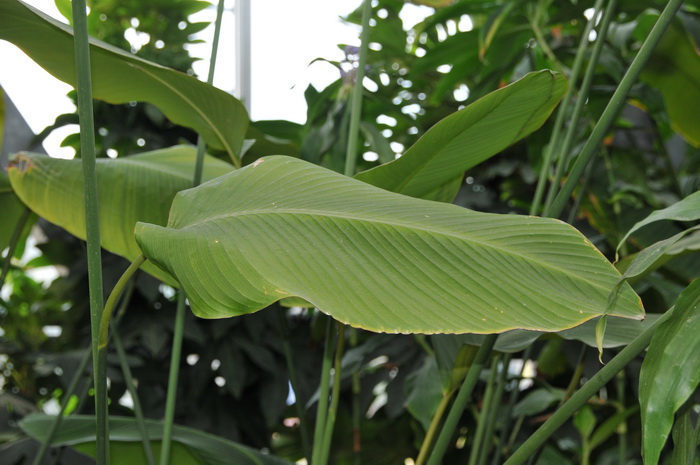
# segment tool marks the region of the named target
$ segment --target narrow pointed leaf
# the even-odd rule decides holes
[[[259,159],[256,163],[178,195],[174,201],[167,228],[139,222],[135,237],[147,257],[176,278],[186,291],[194,312],[204,318],[222,318],[254,312],[284,297],[300,296],[343,323],[380,332],[456,333],[461,332],[488,333],[520,328],[554,331],[571,327],[605,312],[608,295],[620,274],[575,228],[554,219],[477,213],[452,205],[411,198],[380,189],[300,160],[282,156]],[[611,314],[640,319],[643,313],[638,296],[626,285]]]
[[[134,227],[137,221],[146,221],[166,225],[170,205],[176,193],[191,186],[196,154],[196,150],[190,146],[178,146],[119,159],[101,159],[97,161],[98,184],[100,205],[100,225],[102,247],[132,261],[141,253],[133,237]],[[21,153],[9,164],[8,171],[12,186],[18,197],[38,215],[59,226],[81,239],[85,238],[85,212],[82,206],[83,188],[80,160],[63,160],[32,153]],[[203,178],[208,180],[232,171],[233,166],[207,155],[205,160]],[[146,263],[143,269],[159,278],[175,285],[173,279],[151,264]]]
[[[675,412],[682,406],[697,387],[700,381],[700,339],[697,335],[700,331],[700,279],[696,279],[682,292],[677,301],[671,317],[658,328],[653,337],[640,371],[639,392],[642,422],[643,454],[645,465],[656,465],[672,426]]]
[[[566,82],[563,76],[546,70],[529,74],[515,83],[491,93],[441,121],[432,128],[397,160],[357,174],[355,178],[387,190],[415,197],[422,197],[447,183],[468,169],[495,155],[540,127],[549,116],[566,91]]]
[[[692,221],[700,219],[700,191],[697,191],[678,202],[664,209],[654,211],[643,220],[636,223],[623,238],[617,248],[617,251],[630,235],[639,229],[651,223],[662,220],[687,221]]]
[[[107,44],[91,38],[92,85],[94,98],[116,104],[137,101],[148,102],[156,106],[174,123],[189,127],[200,133],[211,147],[225,150],[237,164],[248,122],[247,112],[241,103],[231,95],[193,77],[139,58]],[[57,78],[71,85],[76,83],[73,46],[72,28],[17,0],[0,0],[0,38],[9,41],[21,49],[42,67]]]
[[[186,447],[196,455],[200,463],[208,465],[290,465],[290,462],[265,454],[244,445],[191,428],[174,425],[172,439],[175,444]],[[93,416],[73,415],[63,419],[62,424],[52,444],[73,446],[80,445],[95,441],[95,420]],[[141,443],[141,438],[136,419],[113,416],[109,419],[110,442]],[[55,417],[39,414],[33,414],[24,418],[20,423],[21,430],[39,441],[45,441]],[[149,437],[155,441],[162,439],[163,429],[163,422],[146,419],[145,422]]]

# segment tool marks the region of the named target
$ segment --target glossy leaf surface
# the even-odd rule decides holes
[[[510,85],[491,93],[441,121],[432,128],[397,160],[358,174],[355,178],[387,190],[415,197],[424,197],[459,176],[465,171],[498,153],[540,127],[549,116],[566,90],[566,82],[563,76],[549,71],[542,71],[530,74]]]
[[[639,391],[642,423],[644,465],[654,465],[658,463],[659,457],[672,427],[675,412],[682,406],[697,387],[700,380],[700,339],[697,335],[700,331],[700,279],[695,279],[680,295],[670,318],[658,328],[650,344],[640,372]]]
[[[232,441],[191,428],[174,425],[172,439],[174,444],[178,444],[180,448],[187,446],[199,460],[195,463],[210,465],[289,465],[290,462],[264,454],[252,448],[238,444]],[[57,433],[53,444],[75,446],[90,451],[86,443],[95,441],[95,420],[93,416],[74,415],[63,419],[62,426]],[[141,446],[140,432],[135,419],[112,416],[109,421],[110,442],[135,443]],[[39,414],[33,414],[24,418],[20,423],[20,427],[29,435],[41,441],[45,440],[55,417]],[[163,422],[145,420],[146,426],[150,440],[157,441],[163,437]],[[135,463],[145,463],[145,461]]]
[[[101,242],[105,249],[131,260],[141,254],[133,236],[134,227],[137,221],[147,221],[163,225],[167,223],[168,212],[173,198],[177,192],[191,187],[196,153],[195,148],[188,146],[178,146],[119,159],[98,159],[97,164],[100,216]],[[61,227],[81,239],[85,239],[85,220],[81,160],[63,160],[30,153],[21,153],[11,163],[8,170],[13,189],[23,202],[40,216]],[[233,166],[207,155],[205,160],[203,178],[208,180],[232,171]],[[143,269],[156,276],[173,284],[173,279],[148,262]]]
[[[186,291],[194,312],[204,318],[222,318],[254,312],[282,298],[300,296],[343,323],[375,331],[386,332],[458,333],[463,332],[488,333],[520,328],[554,331],[572,327],[605,312],[608,294],[620,274],[579,232],[561,221],[532,217],[478,213],[458,207],[394,194],[297,159],[272,156],[176,196],[167,228],[139,222],[135,237],[147,257],[176,278]],[[612,314],[640,319],[643,313],[639,299],[627,285],[621,292]]]
[[[241,103],[231,95],[193,77],[139,58],[95,39],[90,39],[91,49],[93,98],[116,104],[134,101],[148,102],[156,106],[174,123],[189,127],[201,134],[210,146],[225,150],[237,163],[248,123],[247,112]],[[76,81],[72,29],[37,10],[17,0],[0,0],[0,38],[13,43],[56,78],[74,86]]]

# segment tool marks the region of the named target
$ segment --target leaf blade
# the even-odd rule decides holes
[[[167,228],[139,223],[135,236],[146,256],[178,279],[187,292],[195,314],[207,318],[221,318],[254,312],[282,298],[300,296],[344,323],[380,332],[460,332],[491,333],[517,328],[552,330],[566,329],[603,313],[608,293],[620,275],[606,259],[574,229],[558,220],[472,212],[456,206],[410,198],[381,190],[303,161],[286,157],[271,157],[176,196]],[[641,318],[641,304],[629,286],[624,288],[613,313],[623,317]]]

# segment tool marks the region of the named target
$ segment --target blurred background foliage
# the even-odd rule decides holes
[[[401,0],[375,0],[373,8],[361,132],[365,144],[358,171],[395,159],[440,119],[533,70],[550,69],[569,75],[580,41],[587,21],[594,20],[590,1],[512,0],[413,1],[434,10],[421,22],[406,31],[398,13],[409,5]],[[202,320],[188,315],[178,389],[176,422],[267,450],[293,461],[302,456],[297,402],[311,420],[320,373],[326,317],[311,310],[274,306],[258,313],[228,320]],[[684,60],[667,59],[671,50],[697,50],[700,39],[700,1],[687,1],[665,41],[664,52],[655,54],[606,139],[604,147],[565,214],[610,260],[625,231],[653,210],[666,207],[700,188],[700,156],[697,118],[685,119],[700,107],[696,70],[683,70]],[[0,301],[0,463],[27,464],[37,444],[23,436],[15,422],[33,410],[54,412],[89,343],[88,293],[84,243],[40,219],[33,232],[40,255],[26,262],[13,261]],[[455,336],[397,336],[356,331],[356,344],[346,353],[341,403],[330,463],[391,464],[416,456],[430,418],[450,382],[435,383],[451,367],[465,339]],[[564,395],[572,379],[589,377],[599,369],[595,351],[578,342],[547,334],[538,340],[523,354],[515,353],[492,434],[504,455],[535,430]],[[266,154],[292,155],[343,172],[350,99],[358,55],[357,44],[340,44],[346,59],[330,63],[338,68],[339,79],[324,89],[307,88],[307,122],[253,121],[247,138],[256,140],[244,156],[245,165]],[[91,35],[142,57],[191,74],[193,60],[184,46],[208,24],[189,22],[188,17],[208,4],[190,0],[128,1],[92,0],[89,20]],[[146,417],[158,419],[163,416],[174,315],[173,290],[142,273],[136,280],[116,330],[123,341]],[[528,213],[554,118],[539,130],[466,174],[455,203],[471,209],[501,213]],[[618,442],[624,434],[626,464],[641,463],[637,393],[639,363],[631,365],[591,402],[587,418],[567,425],[544,448],[537,463],[576,464],[584,440],[576,427],[586,421],[600,424],[620,411],[630,413],[592,452],[592,464],[621,463]],[[649,19],[665,2],[620,0],[606,40],[583,115],[575,124],[575,139],[565,159],[575,157],[647,33]],[[192,131],[170,124],[156,108],[145,104],[115,106],[95,101],[98,154],[102,156],[124,156],[196,139]],[[664,312],[700,269],[696,255],[700,238],[696,232],[651,272],[634,283],[649,313]],[[132,407],[115,354],[109,360],[111,413],[132,416]],[[633,235],[623,257],[682,229],[672,223],[657,223]],[[443,463],[466,463],[477,411],[466,411],[455,447]],[[104,252],[105,289],[110,290],[128,263]],[[88,376],[69,404],[69,412],[92,413]],[[290,345],[299,379],[298,392],[291,392],[283,345]],[[679,83],[659,78],[659,74],[696,76],[695,83],[679,97],[672,92]],[[57,267],[61,275],[46,287],[33,279],[31,271],[45,266]],[[77,122],[77,115],[63,115],[39,137],[60,126]],[[148,40],[136,51],[127,39],[131,33]],[[512,392],[519,394],[515,410],[505,407]],[[78,140],[73,135],[63,142],[77,148]],[[359,10],[345,19],[359,24]],[[68,0],[56,2],[69,15]],[[483,397],[485,382],[477,388],[477,400]],[[62,463],[75,463],[68,453]]]

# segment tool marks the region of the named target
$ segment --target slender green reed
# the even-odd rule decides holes
[[[562,188],[554,200],[547,216],[559,217],[583,173],[586,167],[595,155],[600,144],[626,101],[626,97],[651,55],[653,50],[674,18],[683,0],[669,0],[659,18],[642,45],[601,116],[577,159]]]
[[[354,90],[352,96],[351,116],[345,167],[344,174],[352,177],[355,173],[357,150],[359,140],[359,127],[362,105],[363,83],[369,43],[369,21],[371,17],[371,0],[364,0],[362,14],[361,25],[362,29],[360,38],[361,40],[358,65],[356,72]]]
[[[477,427],[475,432],[469,459],[469,465],[478,465],[482,448],[482,443],[487,440],[485,436],[488,425],[488,420],[490,412],[494,407],[492,404],[499,363],[501,359],[500,353],[492,358],[491,368],[487,382],[483,400],[483,408],[479,415],[477,422]]]
[[[324,341],[324,349],[321,372],[321,380],[319,388],[319,395],[315,428],[314,433],[311,463],[316,465],[322,451],[322,446],[325,430],[329,400],[330,374],[332,362],[332,350],[334,338],[333,325],[333,320],[328,317]]]
[[[92,99],[92,90],[86,7],[86,0],[75,0],[71,3],[74,28],[74,43],[77,86],[77,103],[80,127],[80,144],[84,184],[88,272],[95,390],[96,434],[97,439],[96,460],[97,465],[105,465],[109,463],[109,443],[106,374],[106,358],[99,356],[98,337],[103,309],[103,292],[99,221],[99,211],[94,134],[94,125]]]
[[[604,12],[591,55],[569,123],[562,143],[555,145],[556,154],[555,158],[557,165],[556,171],[550,186],[545,203],[544,211],[549,211],[553,200],[568,162],[568,154],[573,142],[573,140],[584,105],[587,100],[593,79],[595,75],[598,63],[605,41],[610,24],[616,10],[617,0],[610,0]],[[596,7],[593,18],[589,21],[589,25],[594,23],[601,8]],[[581,42],[588,42],[588,35],[591,31],[586,30]],[[580,56],[577,54],[577,61]]]
[[[169,465],[172,441],[172,435],[174,420],[174,414],[175,410],[181,353],[184,330],[184,325],[186,305],[186,299],[184,291],[179,291],[178,297],[171,355],[170,368],[168,382],[168,388],[166,396],[166,403],[164,419],[163,421],[164,425],[159,465]]]
[[[535,215],[539,213],[540,206],[552,160],[560,142],[562,128],[569,112],[569,106],[576,88],[575,84],[578,79],[589,43],[587,39],[593,29],[595,21],[591,20],[586,25],[584,29],[569,77],[569,85],[560,105],[557,111],[555,121],[550,139],[544,153],[544,157],[540,171],[533,201],[530,210],[530,215]],[[594,19],[600,10],[603,0],[596,0],[594,7]]]
[[[478,380],[479,375],[490,355],[497,338],[497,334],[491,334],[486,336],[481,345],[472,364],[469,369],[452,406],[427,463],[429,465],[441,465],[443,457],[451,440],[459,420],[470,398],[472,392]]]
[[[333,386],[331,395],[331,399],[325,424],[325,428],[322,445],[321,444],[320,460],[313,465],[326,465],[328,462],[335,421],[337,416],[337,411],[340,393],[340,389],[342,382],[342,361],[345,339],[343,332],[345,327],[342,323],[337,322],[337,342],[335,354],[333,380]]]

